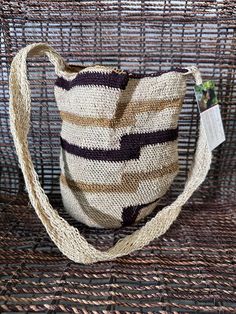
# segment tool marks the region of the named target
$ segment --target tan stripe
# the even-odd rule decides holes
[[[110,119],[106,118],[101,118],[85,117],[75,114],[64,111],[60,111],[60,115],[63,120],[77,125],[88,126],[94,126],[114,128],[130,126],[135,124],[135,115],[141,113],[146,112],[153,111],[157,112],[165,109],[166,108],[179,108],[182,103],[183,99],[179,98],[171,100],[144,101],[138,102],[120,103],[117,108],[114,118]]]
[[[101,226],[105,228],[116,228],[121,226],[121,221],[118,219],[107,213],[104,213],[88,204],[83,194],[81,193],[80,192],[79,198],[82,204],[82,208],[84,212],[88,217]]]
[[[107,193],[111,192],[128,193],[135,192],[138,188],[140,182],[146,180],[155,179],[177,171],[178,169],[178,161],[165,167],[159,168],[161,169],[156,169],[150,172],[129,173],[125,173],[122,177],[122,182],[119,184],[107,184],[109,185],[103,184],[89,184],[79,181],[75,181],[61,174],[60,178],[62,183],[69,186],[73,190],[77,190],[85,192],[94,193],[103,192]]]
[[[70,207],[69,211],[72,216],[76,219],[78,219],[78,209],[79,207],[81,211],[83,211],[86,216],[91,220],[101,227],[108,228],[117,228],[121,226],[121,220],[107,213],[102,212],[96,208],[90,205],[88,201],[86,199],[83,193],[76,191],[69,190],[72,194],[70,198],[70,204],[73,204],[73,201],[72,197],[77,203],[79,199],[79,204],[76,203],[75,207],[77,212],[77,213]],[[64,197],[66,190],[70,188],[67,186],[63,186],[61,190],[62,190],[62,196]]]

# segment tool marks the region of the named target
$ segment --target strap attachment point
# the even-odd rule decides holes
[[[202,79],[200,71],[197,66],[192,66],[184,68],[188,70],[189,71],[185,73],[182,75],[187,75],[192,74],[195,80],[196,85],[198,85],[202,84]]]

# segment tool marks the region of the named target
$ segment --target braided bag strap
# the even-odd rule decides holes
[[[57,52],[45,43],[36,43],[28,46],[20,50],[14,58],[11,65],[10,76],[10,102],[9,106],[10,120],[10,127],[19,160],[20,166],[22,170],[31,203],[37,214],[52,240],[63,254],[73,261],[86,264],[93,263],[100,261],[111,260],[130,253],[143,247],[166,232],[171,225],[179,215],[182,206],[186,203],[193,193],[204,180],[210,167],[212,155],[208,147],[205,132],[200,120],[199,136],[194,159],[189,171],[188,177],[183,191],[172,204],[165,207],[140,229],[120,240],[112,247],[106,251],[100,251],[93,246],[80,234],[79,230],[72,226],[58,214],[58,213],[51,205],[47,196],[41,186],[30,155],[27,137],[29,130],[31,106],[31,94],[29,84],[27,77],[27,68],[26,61],[28,56],[47,55],[49,59],[55,66],[56,72],[65,69],[66,63]],[[201,77],[199,71],[194,67],[190,67],[188,72],[182,75],[191,74],[195,77],[196,84],[201,83]]]

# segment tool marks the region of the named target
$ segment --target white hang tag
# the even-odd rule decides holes
[[[207,138],[209,148],[211,151],[221,144],[221,143],[225,141],[225,135],[221,116],[220,109],[215,91],[215,85],[213,81],[208,81],[194,87],[196,99],[197,101],[201,119],[204,127]]]
[[[208,145],[210,149],[211,150],[215,149],[220,144],[225,141],[225,135],[223,127],[221,115],[219,105],[214,105],[214,106],[200,113],[200,117],[203,123],[204,128],[207,136]]]

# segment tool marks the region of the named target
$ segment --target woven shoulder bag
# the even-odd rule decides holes
[[[65,210],[77,220],[89,226],[101,228],[117,228],[135,223],[146,216],[154,210],[159,200],[167,191],[178,172],[178,120],[186,90],[186,79],[192,75],[197,85],[202,83],[201,76],[197,67],[177,68],[144,76],[107,66],[95,65],[85,67],[68,65],[54,49],[43,43],[36,43],[21,49],[13,59],[10,72],[10,124],[16,150],[31,203],[52,240],[64,255],[74,261],[87,264],[117,258],[139,249],[166,232],[192,194],[205,179],[211,163],[211,152],[208,147],[205,132],[200,119],[199,135],[194,159],[183,191],[174,202],[161,210],[140,229],[120,240],[107,251],[101,251],[89,244],[77,229],[64,220],[50,204],[48,198],[41,186],[29,152],[27,137],[30,124],[31,96],[27,73],[26,57],[46,55],[55,67],[57,78],[55,85],[55,96],[62,121],[61,135],[60,160],[61,173],[60,178],[60,189]]]

